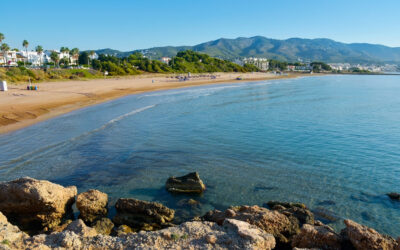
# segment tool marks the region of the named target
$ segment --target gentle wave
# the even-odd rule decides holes
[[[17,158],[11,160],[5,165],[0,167],[0,170],[7,169],[9,165],[13,165],[13,169],[9,172],[19,170],[21,166],[25,165],[25,164],[52,152],[56,150],[61,147],[65,147],[69,143],[77,141],[87,136],[103,130],[115,123],[124,119],[128,117],[144,111],[155,107],[157,105],[150,105],[137,109],[133,110],[109,121],[100,127],[71,138],[67,140],[54,144],[43,147],[24,154]],[[19,164],[15,165],[14,164]]]

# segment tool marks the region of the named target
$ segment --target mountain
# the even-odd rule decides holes
[[[203,43],[193,46],[176,46],[156,47],[143,50],[136,50],[144,54],[152,59],[159,59],[164,56],[169,57],[175,56],[177,52],[190,49],[199,52],[205,53],[211,56],[231,60],[236,58],[251,57],[263,57],[293,62],[300,60],[305,61],[321,61],[329,63],[341,62],[354,63],[400,63],[400,47],[390,47],[381,45],[362,43],[355,43],[347,44],[328,39],[311,39],[293,38],[282,40],[272,39],[260,36],[247,38],[241,37],[234,39],[229,39],[223,38]],[[112,54],[107,52],[108,50],[118,56],[126,56],[136,51],[122,52],[109,49],[96,51],[96,53]]]

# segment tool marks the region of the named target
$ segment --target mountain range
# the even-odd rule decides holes
[[[284,40],[272,39],[260,36],[256,36],[248,38],[242,37],[234,39],[229,39],[223,38],[207,42],[192,46],[175,46],[155,47],[146,49],[123,52],[117,50],[107,49],[97,50],[96,53],[114,55],[119,57],[123,57],[138,51],[141,52],[151,59],[159,59],[162,57],[170,57],[175,56],[177,52],[190,49],[198,52],[205,53],[211,56],[229,60],[246,57],[265,57],[269,59],[274,59],[291,62],[302,61],[321,61],[329,63],[400,63],[400,47],[390,47],[382,45],[363,43],[344,43],[325,38],[313,39],[292,38]]]

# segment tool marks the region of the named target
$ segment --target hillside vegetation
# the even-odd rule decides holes
[[[144,73],[185,73],[189,72],[194,73],[231,72],[255,72],[260,70],[253,65],[247,65],[241,66],[232,62],[211,57],[205,54],[194,52],[189,50],[180,52],[173,58],[169,64],[163,63],[157,60],[151,60],[145,57],[140,53],[137,52],[123,58],[119,58],[115,56],[101,55],[95,60],[89,60],[87,53],[83,52],[80,56],[80,62],[91,63],[85,66],[93,69],[78,69],[60,68],[38,69],[30,69],[22,66],[18,67],[4,68],[0,68],[0,79],[15,83],[26,83],[30,80],[35,82],[56,80],[91,79],[104,77],[104,73],[107,72],[109,76],[113,76],[136,75]]]
[[[257,36],[248,38],[242,37],[234,39],[227,39],[223,38],[193,46],[176,46],[158,47],[142,50],[145,54],[153,59],[158,59],[164,56],[169,57],[173,57],[178,51],[191,50],[207,54],[211,56],[229,60],[244,57],[265,57],[269,59],[273,59],[290,62],[296,61],[301,58],[304,61],[322,61],[328,63],[381,63],[385,62],[390,63],[400,63],[400,48],[394,48],[381,45],[359,43],[347,44],[328,39],[309,39],[293,38],[285,40],[270,39],[262,36]],[[127,52],[123,52],[112,50],[114,56],[126,56],[136,51]],[[97,53],[103,53],[100,49]]]

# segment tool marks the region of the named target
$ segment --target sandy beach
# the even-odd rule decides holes
[[[30,91],[26,90],[26,85],[17,85],[9,84],[9,91],[5,92],[0,92],[0,134],[11,132],[74,110],[103,102],[127,95],[145,92],[203,85],[210,84],[217,84],[229,82],[254,81],[287,78],[292,78],[310,75],[302,74],[277,75],[269,73],[216,73],[216,78],[212,80],[210,76],[191,75],[194,77],[187,81],[180,81],[172,77],[172,75],[158,75],[150,74],[124,78],[102,79],[86,81],[76,81],[48,82],[35,84],[40,89],[37,91]],[[235,80],[238,76],[243,80]]]

